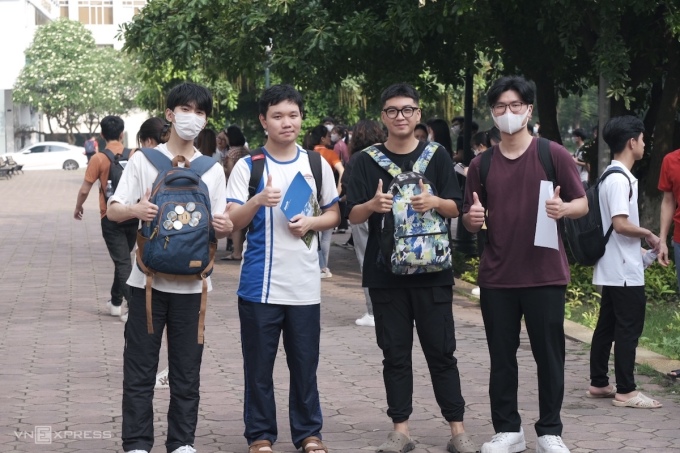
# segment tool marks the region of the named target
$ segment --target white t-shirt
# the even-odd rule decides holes
[[[593,284],[598,285],[623,287],[624,286],[644,286],[644,272],[641,249],[641,239],[625,236],[612,231],[603,257],[599,259],[594,268]],[[638,195],[638,181],[621,162],[613,160],[605,171],[615,167],[623,170],[630,179],[630,184],[625,175],[615,173],[608,176],[601,184],[599,190],[600,207],[604,233],[606,233],[612,223],[612,217],[619,215],[626,215],[632,224],[639,226]],[[629,200],[629,194],[632,185],[632,195]]]
[[[114,195],[108,201],[109,206],[113,201],[126,205],[133,205],[144,195],[147,189],[151,189],[159,171],[146,158],[142,152],[135,152],[128,162],[119,182]],[[212,214],[220,214],[224,212],[226,207],[226,182],[222,167],[218,163],[207,171],[201,178],[208,188],[211,202]],[[202,292],[202,283],[200,279],[194,281],[181,281],[169,280],[158,276],[153,279],[152,287],[160,291],[179,294],[193,294]],[[140,288],[146,287],[146,277],[135,263],[133,263],[131,275],[127,281],[128,285]],[[174,157],[163,143],[155,148],[171,159]],[[194,154],[191,161],[203,155],[196,149]],[[211,278],[207,277],[208,291],[212,291]]]
[[[292,235],[288,229],[288,220],[279,205],[271,208],[260,207],[253,220],[253,231],[247,233],[238,292],[238,296],[247,301],[285,305],[308,305],[320,303],[320,279],[318,259],[318,237],[313,240],[309,249],[301,239]],[[277,161],[265,151],[266,159],[262,178],[256,193],[262,192],[269,175],[272,174],[272,186],[281,189],[283,195],[298,172],[303,173],[316,198],[316,184],[313,178],[306,149],[299,148],[295,158],[286,162]],[[251,157],[247,156],[237,161],[228,181],[227,192],[227,202],[245,204],[249,197],[248,188],[252,166]],[[321,209],[327,209],[339,201],[332,169],[326,161],[322,159]]]

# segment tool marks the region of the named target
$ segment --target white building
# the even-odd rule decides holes
[[[12,101],[12,91],[18,76],[25,63],[25,50],[31,43],[37,27],[61,17],[79,21],[91,31],[98,46],[110,46],[120,50],[123,43],[115,38],[121,24],[127,22],[146,5],[147,0],[0,0],[0,43],[0,60],[2,67],[0,74],[0,154],[17,151],[28,144],[42,140],[40,133],[45,130],[39,114],[29,107],[14,105]],[[147,115],[139,114],[126,119],[126,129],[135,132]],[[29,136],[17,132],[31,130],[37,132]]]

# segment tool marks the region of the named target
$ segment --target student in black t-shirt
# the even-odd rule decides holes
[[[393,419],[394,430],[376,451],[408,451],[414,447],[409,435],[408,420],[412,412],[413,372],[411,360],[414,322],[431,374],[433,388],[443,416],[450,424],[452,438],[449,444],[449,451],[474,452],[479,450],[464,431],[463,420],[465,402],[461,394],[457,360],[453,355],[455,348],[455,335],[452,308],[453,275],[451,269],[438,272],[407,275],[396,275],[378,266],[379,242],[379,229],[383,215],[392,209],[392,195],[385,193],[393,178],[365,152],[356,157],[347,190],[347,198],[350,223],[357,224],[369,220],[369,236],[364,259],[362,286],[367,287],[373,304],[377,342],[383,353],[384,377],[388,406],[387,415]],[[383,107],[381,118],[389,133],[387,141],[376,147],[403,171],[410,171],[428,143],[416,140],[414,130],[421,118],[418,93],[411,85],[400,83],[391,86],[384,91],[381,98]],[[420,213],[435,210],[444,218],[458,217],[461,192],[456,180],[450,155],[444,148],[438,147],[425,171],[424,175],[434,187],[437,195],[423,194],[411,198],[413,209]]]

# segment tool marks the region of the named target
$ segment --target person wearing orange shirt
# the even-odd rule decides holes
[[[110,293],[111,299],[106,303],[111,315],[119,317],[123,314],[121,307],[123,300],[130,301],[130,289],[126,282],[132,270],[132,263],[130,255],[135,243],[138,226],[137,220],[123,222],[119,223],[109,220],[106,215],[107,210],[104,191],[107,186],[111,162],[105,153],[99,152],[93,155],[87,167],[84,180],[78,193],[74,216],[75,220],[82,220],[84,212],[83,205],[87,198],[92,187],[97,180],[100,182],[99,199],[102,234],[111,258],[114,264],[114,278]],[[123,139],[124,121],[118,116],[107,116],[100,121],[101,135],[106,142],[106,149],[110,150],[114,155],[121,155],[124,151]]]

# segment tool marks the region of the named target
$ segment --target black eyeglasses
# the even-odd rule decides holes
[[[521,112],[523,106],[528,104],[517,101],[516,102],[512,102],[508,104],[499,103],[492,106],[493,113],[497,116],[505,113],[507,108],[509,108],[511,112],[516,114]]]
[[[392,107],[383,109],[383,111],[389,119],[396,119],[400,112],[404,118],[408,118],[412,117],[417,110],[421,110],[417,107],[408,106],[401,109],[399,109]]]

